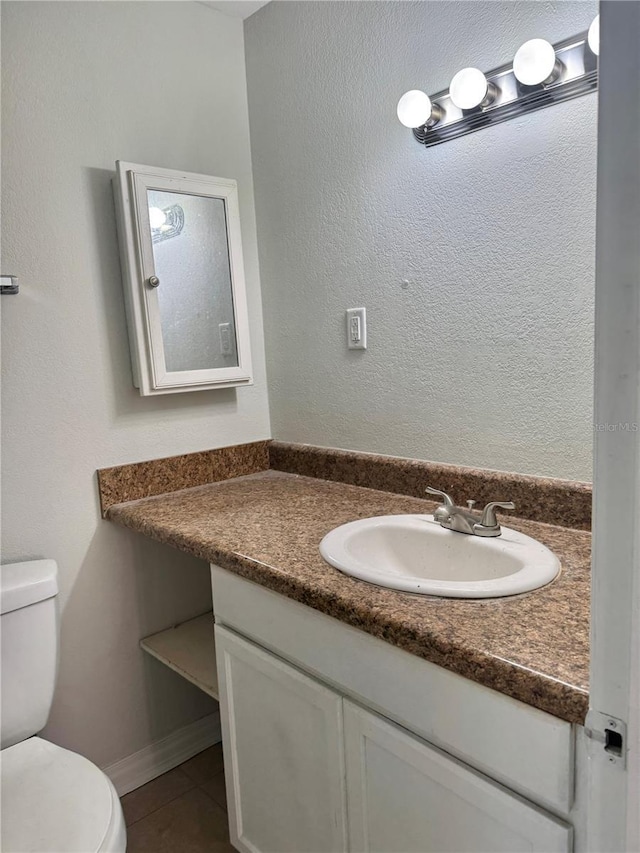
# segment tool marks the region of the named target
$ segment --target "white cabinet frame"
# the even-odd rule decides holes
[[[118,161],[114,188],[134,384],[143,396],[253,384],[252,374],[248,312],[241,238],[237,183],[233,180],[158,168]],[[152,246],[147,199],[147,190],[182,193],[219,199],[224,202],[227,226],[227,234],[238,365],[231,367],[174,371],[168,371],[165,359],[157,289],[148,283],[156,275]],[[212,328],[212,336],[218,332]]]

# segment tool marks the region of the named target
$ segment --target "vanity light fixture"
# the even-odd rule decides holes
[[[415,89],[405,93],[398,103],[397,114],[402,124],[411,129],[416,140],[427,148],[544,107],[596,91],[598,83],[597,58],[599,47],[599,15],[591,24],[589,31],[553,44],[541,38],[532,39],[524,43],[517,51],[512,62],[501,66],[485,74],[476,67],[463,68],[452,78],[449,88],[429,96],[425,92]]]
[[[554,82],[559,77],[563,67],[561,62],[557,59],[554,47],[546,40],[538,38],[525,42],[516,52],[513,63],[513,73],[518,81],[527,86],[533,86],[548,85]]]
[[[152,229],[158,229],[162,227],[166,222],[167,217],[165,213],[161,208],[155,207],[149,207],[149,224]]]
[[[589,27],[587,39],[589,48],[595,56],[599,56],[600,28],[600,17],[598,14],[594,19]]]
[[[150,207],[148,211],[152,238],[152,243],[157,243],[179,235],[182,231],[184,226],[184,210],[180,204],[174,204],[166,208]]]
[[[398,118],[402,124],[409,128],[415,128],[423,126],[432,127],[439,121],[442,116],[442,110],[438,105],[434,105],[428,95],[420,90],[410,90],[403,95],[400,99],[397,106],[397,112]]]
[[[452,78],[449,89],[450,98],[455,106],[464,111],[475,109],[488,106],[495,99],[497,92],[495,85],[488,82],[486,76],[477,68],[470,67],[461,70]]]

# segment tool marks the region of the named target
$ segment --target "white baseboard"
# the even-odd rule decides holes
[[[218,711],[192,723],[103,769],[114,785],[119,796],[126,794],[179,765],[208,747],[221,741],[220,715]]]

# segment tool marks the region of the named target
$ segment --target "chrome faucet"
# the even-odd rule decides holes
[[[496,508],[509,509],[514,509],[516,505],[512,502],[491,502],[487,504],[481,514],[471,511],[475,501],[467,501],[468,509],[464,509],[455,505],[451,497],[444,492],[427,486],[426,492],[441,497],[443,502],[433,513],[434,520],[438,522],[443,527],[456,532],[485,537],[495,537],[500,536],[502,531],[495,513]]]

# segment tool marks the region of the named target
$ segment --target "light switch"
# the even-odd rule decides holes
[[[219,323],[220,348],[221,354],[226,355],[232,355],[231,327],[230,323]]]
[[[359,308],[347,309],[346,313],[347,331],[347,345],[349,349],[359,349],[366,350],[367,344],[366,308],[362,307]]]

